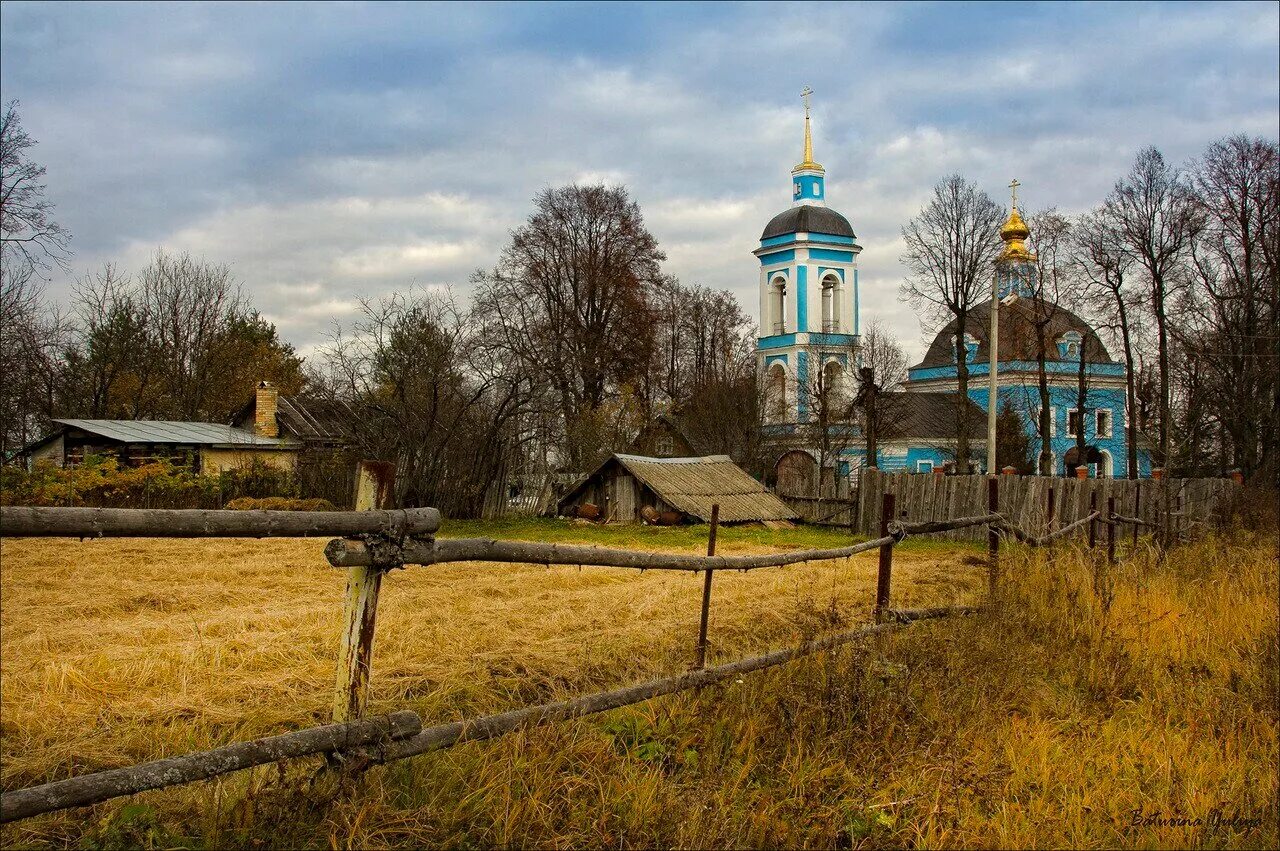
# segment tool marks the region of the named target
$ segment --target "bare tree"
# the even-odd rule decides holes
[[[1130,274],[1135,259],[1126,249],[1119,232],[1105,207],[1100,207],[1078,219],[1074,229],[1073,260],[1085,285],[1084,297],[1095,306],[1092,312],[1112,318],[1099,324],[1119,337],[1125,365],[1126,383],[1126,432],[1127,476],[1131,479],[1138,479],[1138,443],[1139,425],[1137,391],[1138,365],[1136,361],[1134,312],[1142,307],[1135,303],[1136,295]]]
[[[1213,143],[1195,167],[1193,177],[1206,227],[1193,249],[1197,281],[1186,330],[1203,378],[1207,407],[1216,411],[1230,444],[1231,463],[1251,478],[1259,474],[1274,485],[1280,484],[1277,447],[1280,442],[1280,148],[1274,140],[1254,139],[1238,135]]]
[[[956,328],[955,351],[959,394],[967,398],[969,374],[965,336],[970,312],[986,293],[993,262],[1000,251],[999,229],[1003,220],[1003,209],[974,184],[957,175],[952,175],[935,186],[933,196],[922,211],[901,229],[907,248],[901,259],[910,273],[903,285],[903,294],[913,306],[925,309],[932,319],[954,319]],[[969,463],[970,411],[966,405],[957,407],[957,456],[964,465]]]
[[[10,101],[4,108],[0,121],[0,257],[6,265],[15,264],[14,275],[21,278],[21,268],[34,270],[37,274],[50,268],[50,264],[63,266],[68,258],[70,235],[65,228],[53,219],[53,204],[45,196],[45,167],[29,159],[27,151],[36,144],[22,126],[16,101]]]
[[[853,370],[856,366],[858,350],[855,346],[812,345],[806,351],[807,369],[803,377],[798,377],[797,400],[806,410],[807,416],[799,418],[796,435],[799,441],[816,455],[818,475],[818,498],[834,494],[826,483],[835,484],[834,474],[828,479],[828,470],[835,470],[839,459],[846,449],[856,444],[857,438],[854,412],[855,380]]]
[[[1167,464],[1171,456],[1170,378],[1168,305],[1188,280],[1187,264],[1193,242],[1203,225],[1203,217],[1191,186],[1183,174],[1168,164],[1156,148],[1148,147],[1141,150],[1129,173],[1116,184],[1106,201],[1105,208],[1126,250],[1131,253],[1146,276],[1151,310],[1156,327],[1159,382],[1158,398],[1160,455],[1162,463]]]
[[[898,437],[903,413],[903,400],[899,391],[907,376],[908,360],[902,347],[878,318],[866,325],[861,338],[861,364],[858,370],[858,389],[853,403],[859,417],[865,450],[865,466],[878,467],[879,441]]]
[[[496,269],[476,274],[475,314],[485,322],[489,349],[516,360],[552,394],[563,425],[566,458],[573,469],[584,469],[603,448],[591,440],[606,400],[620,397],[625,385],[637,386],[653,358],[653,295],[660,282],[659,264],[665,257],[644,225],[640,210],[623,187],[571,186],[546,190],[535,198],[535,209],[526,223],[515,231]]]
[[[63,330],[60,318],[49,310],[44,300],[42,284],[29,264],[7,263],[0,267],[0,464],[10,459],[14,452],[39,435],[52,412],[54,387],[58,371],[58,356]]]
[[[1029,302],[1019,304],[1017,310],[1025,314],[1029,321],[1037,368],[1038,416],[1037,429],[1040,439],[1037,467],[1041,475],[1053,475],[1051,439],[1052,428],[1051,417],[1052,413],[1048,383],[1047,362],[1051,344],[1050,330],[1064,313],[1060,306],[1066,274],[1065,269],[1072,224],[1053,207],[1031,217],[1033,238],[1036,249],[1036,272],[1034,281],[1029,282],[1033,297]]]

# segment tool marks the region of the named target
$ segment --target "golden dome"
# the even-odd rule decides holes
[[[1025,240],[1029,238],[1030,232],[1029,228],[1021,217],[1015,203],[1008,218],[1000,230],[1000,237],[1005,243],[1005,247],[1001,255],[1000,260],[1034,260],[1036,256],[1025,247]]]

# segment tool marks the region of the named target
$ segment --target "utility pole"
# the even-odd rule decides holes
[[[989,373],[987,455],[987,475],[998,475],[996,441],[998,394],[998,319],[1000,302],[999,289],[999,264],[992,278],[992,294],[990,304],[989,359]],[[1012,194],[1012,210],[1017,211],[1017,188],[1021,185],[1016,178],[1009,184]]]

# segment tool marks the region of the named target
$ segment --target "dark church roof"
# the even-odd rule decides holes
[[[772,218],[761,235],[761,240],[793,233],[816,233],[856,238],[850,223],[843,215],[829,208],[810,205],[807,204],[790,208]]]
[[[985,436],[986,414],[977,404],[956,392],[923,392],[907,391],[882,394],[879,398],[884,414],[884,439],[953,439],[957,436],[958,404],[964,397],[968,410],[968,429],[971,438]]]
[[[1009,304],[1002,304],[999,311],[999,361],[1035,361],[1037,357],[1037,334],[1035,324],[1040,318],[1049,317],[1045,331],[1047,361],[1061,361],[1056,341],[1066,332],[1075,331],[1082,336],[1084,362],[1100,364],[1113,362],[1103,343],[1090,325],[1070,310],[1039,299],[1022,297]],[[989,359],[990,300],[973,307],[967,317],[966,330],[979,344],[974,361],[985,364]],[[953,337],[959,324],[953,319],[935,337],[922,362],[911,368],[946,366],[955,364]]]

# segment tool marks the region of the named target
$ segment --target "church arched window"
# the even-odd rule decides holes
[[[829,333],[839,332],[839,296],[838,287],[839,281],[837,277],[829,274],[822,278],[822,331]]]
[[[767,372],[766,395],[766,411],[768,420],[775,423],[787,421],[789,413],[786,392],[786,369],[781,363],[774,363]]]
[[[977,339],[970,334],[964,334],[964,347],[966,363],[971,363],[975,361],[977,356],[978,344]],[[951,338],[951,349],[953,361],[956,357],[956,353],[955,346],[957,338],[954,334]]]
[[[845,371],[843,365],[837,360],[832,359],[826,363],[823,370],[823,389],[827,402],[827,409],[830,416],[840,418],[844,416],[844,408],[846,403],[845,382]]]
[[[1057,344],[1060,358],[1066,360],[1078,360],[1081,358],[1083,345],[1083,337],[1079,332],[1072,330],[1066,332],[1059,337]]]
[[[770,287],[771,322],[774,334],[785,334],[785,311],[786,279],[782,276],[777,276],[772,281]]]

